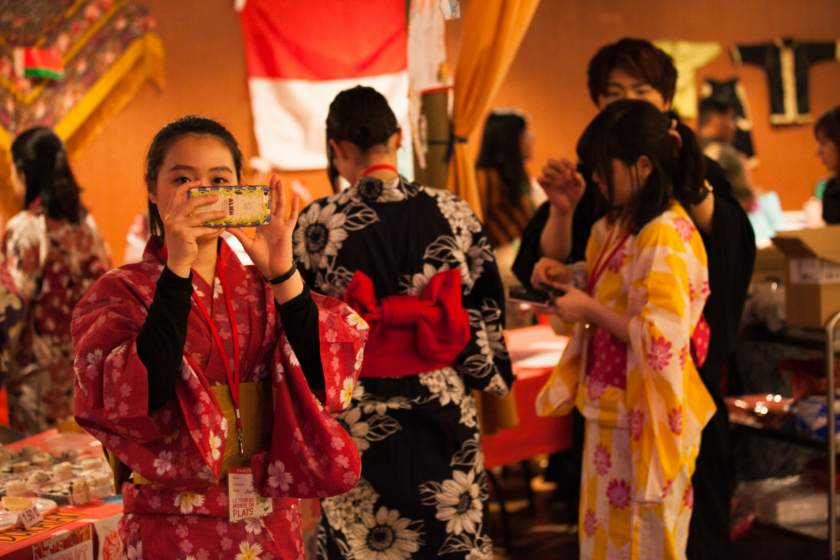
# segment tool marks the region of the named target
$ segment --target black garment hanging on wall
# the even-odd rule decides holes
[[[734,45],[732,49],[732,58],[735,65],[752,64],[763,66],[767,74],[769,84],[771,109],[770,122],[775,125],[804,124],[811,122],[809,102],[809,88],[808,71],[810,65],[819,62],[833,60],[840,61],[840,40],[833,42],[800,42],[792,38],[784,37],[769,43],[750,45]]]
[[[753,119],[745,88],[739,78],[734,78],[724,81],[718,81],[707,77],[701,87],[700,94],[701,99],[712,97],[727,101],[736,111],[736,135],[732,145],[746,156],[748,165],[753,168],[758,165],[758,159],[755,152],[752,136]]]

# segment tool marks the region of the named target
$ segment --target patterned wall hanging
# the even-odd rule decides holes
[[[9,175],[9,148],[18,134],[34,126],[50,127],[65,141],[71,158],[78,154],[135,95],[145,81],[150,80],[162,88],[164,84],[164,57],[161,39],[154,33],[155,21],[147,8],[126,0],[0,0],[0,210],[8,216],[18,209],[20,203],[13,198]]]

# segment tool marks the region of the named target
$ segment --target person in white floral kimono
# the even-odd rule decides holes
[[[313,291],[343,299],[371,325],[360,379],[354,390],[350,409],[338,417],[354,440],[362,457],[362,478],[351,492],[321,501],[324,513],[318,533],[319,558],[364,560],[422,558],[492,558],[486,478],[473,388],[502,396],[508,393],[514,377],[503,337],[504,294],[492,247],[484,228],[466,203],[453,193],[412,184],[398,174],[395,165],[401,134],[395,117],[383,96],[371,88],[357,87],[340,93],[331,104],[326,126],[332,175],[339,174],[354,185],[345,191],[313,202],[301,215],[294,235],[294,253],[304,279]]]

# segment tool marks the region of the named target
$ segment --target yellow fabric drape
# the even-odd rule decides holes
[[[131,43],[77,105],[70,110],[54,128],[55,133],[65,141],[69,159],[74,159],[102,130],[131,100],[146,81],[151,81],[161,88],[165,85],[164,51],[161,39],[155,33],[148,33]],[[7,131],[0,127],[0,210],[7,220],[19,210],[21,201],[17,200],[12,191],[9,165],[10,159],[10,150],[13,139]]]
[[[467,139],[479,123],[480,119],[489,108],[513,60],[538,5],[540,0],[482,0],[471,2],[465,17],[463,43],[454,82],[453,133],[456,139]],[[463,141],[456,141],[449,165],[447,188],[467,201],[479,218],[483,219],[475,177],[474,163],[468,144]]]

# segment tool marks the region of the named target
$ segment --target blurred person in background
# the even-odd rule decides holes
[[[517,282],[511,270],[519,246],[522,232],[532,217],[535,208],[532,193],[532,182],[524,164],[532,157],[533,134],[528,128],[528,123],[523,113],[514,109],[495,109],[486,120],[479,156],[476,163],[476,178],[482,205],[483,221],[491,242],[496,252],[499,271],[506,289]],[[523,325],[515,304],[507,302],[506,328],[514,328]]]
[[[62,140],[49,129],[38,127],[21,133],[11,147],[12,160],[11,171],[13,185],[24,203],[24,209],[9,220],[0,245],[0,260],[5,261],[10,277],[27,307],[19,341],[12,349],[7,383],[10,426],[28,435],[37,434],[55,426],[58,420],[73,417],[74,355],[70,329],[72,309],[98,278],[110,269],[111,261],[108,249],[93,218],[81,203],[79,187],[68,164],[66,150]]]
[[[736,148],[732,144],[737,131],[735,109],[728,100],[712,97],[708,97],[701,100],[698,107],[698,128],[697,132],[704,155],[718,163],[722,169],[725,177],[732,187],[734,195],[746,212],[750,211],[755,201],[755,197],[745,163],[747,158]]]
[[[814,127],[817,144],[815,152],[829,173],[829,177],[818,183],[816,197],[822,200],[823,207],[822,212],[823,220],[828,224],[835,224],[840,223],[840,184],[838,184],[838,173],[840,173],[840,106],[832,109],[821,116]]]

